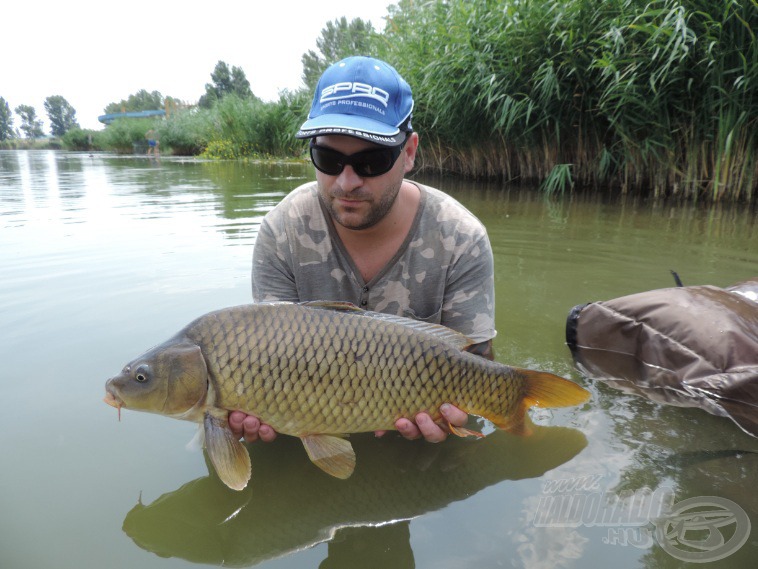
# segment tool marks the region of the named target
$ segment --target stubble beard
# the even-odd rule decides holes
[[[370,208],[359,222],[352,223],[347,221],[347,215],[343,215],[334,204],[334,199],[344,197],[348,195],[340,191],[334,192],[325,192],[320,187],[319,196],[334,222],[348,229],[355,230],[362,230],[367,229],[375,225],[385,217],[389,212],[394,204],[399,192],[403,180],[400,181],[388,187],[380,197],[378,201],[374,203],[368,202],[363,203],[370,203]]]

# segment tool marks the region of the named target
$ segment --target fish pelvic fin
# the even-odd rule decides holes
[[[317,435],[305,435],[300,437],[311,461],[329,475],[342,479],[347,479],[352,475],[356,462],[355,454],[352,445],[347,439],[331,435],[315,434]]]
[[[448,421],[446,421],[449,431],[453,434],[460,437],[464,438],[469,436],[473,436],[479,438],[484,438],[485,436],[483,433],[458,426],[454,425]]]
[[[234,490],[242,490],[247,484],[251,476],[251,467],[250,456],[247,450],[238,439],[234,437],[230,429],[224,411],[224,416],[216,416],[206,411],[204,418],[204,430],[206,449],[218,476],[228,487]]]

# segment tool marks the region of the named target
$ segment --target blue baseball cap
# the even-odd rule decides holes
[[[410,86],[392,66],[378,59],[362,56],[352,56],[333,64],[322,74],[317,85],[308,118],[295,136],[302,139],[331,134],[352,136],[387,146],[399,145],[412,130],[411,119],[413,100]]]

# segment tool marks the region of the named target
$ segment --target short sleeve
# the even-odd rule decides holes
[[[277,239],[277,234],[273,229],[268,218],[264,218],[258,233],[254,248],[252,267],[252,294],[254,302],[277,301],[288,301],[295,302],[299,300],[294,275],[288,262],[290,255],[287,245],[286,234],[281,232],[281,239]]]
[[[491,339],[496,335],[494,318],[495,310],[494,275],[494,264],[492,251],[486,233],[471,243],[468,249],[460,255],[454,264],[449,268],[442,310],[441,324],[454,329],[468,336],[473,342],[478,343]]]

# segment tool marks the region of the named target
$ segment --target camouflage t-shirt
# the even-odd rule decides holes
[[[407,237],[394,257],[370,282],[364,281],[337,234],[331,218],[320,202],[316,182],[310,182],[295,189],[265,216],[259,231],[253,254],[253,297],[255,301],[298,301],[321,300],[346,301],[368,310],[403,316],[447,326],[465,334],[476,344],[495,337],[493,257],[485,226],[458,202],[441,191],[413,182],[422,192],[419,208]]]

